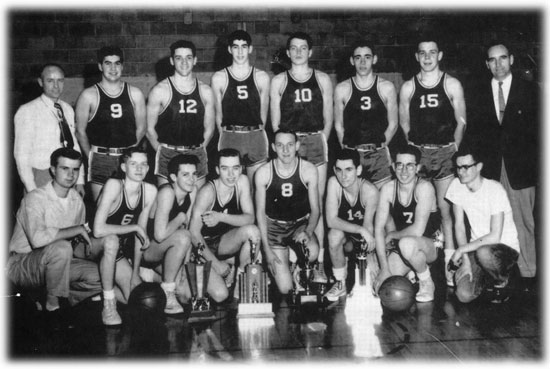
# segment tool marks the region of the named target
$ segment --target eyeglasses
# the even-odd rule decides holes
[[[476,163],[478,162],[467,165],[461,165],[463,166],[456,165],[455,167],[457,171],[462,170],[467,170],[473,167],[479,163]]]
[[[409,163],[405,164],[400,162],[396,162],[398,163],[395,163],[395,168],[396,170],[401,171],[405,168],[409,171],[413,171],[416,167],[417,164],[415,163]]]

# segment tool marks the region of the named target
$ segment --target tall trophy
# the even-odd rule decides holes
[[[215,311],[211,308],[211,301],[207,291],[208,284],[211,267],[211,261],[206,261],[203,256],[204,244],[200,243],[197,247],[193,249],[191,261],[185,265],[185,268],[191,292],[191,311],[188,320],[189,323],[212,319],[214,316]]]
[[[304,241],[299,246],[304,257],[303,262],[304,268],[299,271],[299,278],[300,286],[296,285],[293,291],[296,303],[299,305],[310,302],[319,303],[322,301],[322,297],[324,293],[324,285],[314,286],[313,280],[313,266],[309,260],[309,250]]]
[[[250,242],[251,263],[245,266],[244,273],[240,274],[238,278],[238,285],[240,296],[240,301],[238,307],[238,313],[237,318],[270,318],[275,316],[272,310],[272,304],[269,302],[267,276],[266,272],[256,257],[257,249],[257,244]]]

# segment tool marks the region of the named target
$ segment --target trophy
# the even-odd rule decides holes
[[[191,262],[187,263],[185,266],[191,292],[191,312],[188,321],[190,323],[205,320],[212,319],[215,313],[211,306],[211,302],[207,292],[209,277],[211,266],[211,262],[205,260],[202,254],[205,246],[200,242],[197,247],[193,249],[192,258]]]
[[[363,239],[356,251],[356,268],[358,272],[358,282],[360,286],[365,286],[366,284],[367,259],[367,245]]]
[[[255,243],[250,242],[251,248],[251,263],[245,266],[245,271],[238,278],[238,285],[240,296],[240,301],[238,307],[238,313],[237,318],[270,318],[275,316],[272,310],[272,305],[268,300],[268,291],[267,274],[255,256],[257,247]]]
[[[303,241],[299,246],[301,247],[302,253],[304,256],[304,268],[300,271],[299,276],[300,283],[303,287],[303,291],[299,291],[296,285],[293,291],[295,297],[295,301],[299,304],[310,302],[315,302],[319,303],[321,300],[320,296],[322,296],[324,292],[323,287],[319,288],[313,288],[313,267],[309,259],[309,250]]]

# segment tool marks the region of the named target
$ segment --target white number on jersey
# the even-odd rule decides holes
[[[297,103],[304,102],[308,102],[312,101],[312,94],[311,89],[307,88],[303,89],[299,89],[295,90],[295,102]]]
[[[115,104],[111,104],[110,109],[112,118],[118,118],[122,117],[122,108],[121,104],[117,104],[119,103]]]
[[[183,100],[183,99],[179,101],[180,107],[179,113],[184,113],[182,114],[189,113],[197,113],[197,101],[193,99]]]
[[[237,85],[238,98],[242,100],[246,99],[248,98],[248,94],[247,87],[246,85],[239,85],[238,87]]]
[[[414,215],[414,213],[412,212],[403,212],[403,215],[407,217],[406,219],[406,223],[410,224],[414,223],[412,221],[412,219]]]
[[[422,95],[420,98],[421,102],[420,104],[420,108],[427,108],[425,107],[433,108],[438,106],[438,94],[429,94],[427,95]]]
[[[125,214],[121,221],[121,225],[126,225],[131,224],[132,220],[133,220],[134,216],[133,214]]]
[[[371,108],[371,97],[369,96],[364,96],[360,98],[362,103],[360,108],[362,109],[360,110],[370,110]]]
[[[293,194],[293,187],[292,183],[283,183],[281,187],[281,193],[283,197],[291,197]]]
[[[359,212],[361,211],[357,211],[354,213],[352,213],[352,209],[349,209],[348,212],[348,221],[352,221],[355,219],[363,219],[363,213]]]

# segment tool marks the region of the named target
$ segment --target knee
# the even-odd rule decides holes
[[[343,232],[338,230],[331,229],[328,233],[327,238],[330,252],[331,251],[335,251],[339,249],[342,246],[343,242],[344,236]]]
[[[257,226],[256,226],[252,224],[250,225],[243,226],[242,230],[246,239],[255,244],[259,244],[260,240],[260,232]]]
[[[48,246],[47,245],[48,250],[48,254],[50,259],[65,260],[71,261],[73,253],[72,246],[70,242],[66,240],[62,240]]]
[[[107,255],[115,257],[117,255],[119,248],[119,240],[118,236],[114,235],[110,235],[103,238],[103,249],[104,255]]]
[[[191,247],[191,237],[189,232],[185,230],[178,230],[175,234],[175,238],[174,247],[183,255],[187,254],[187,250]]]
[[[228,298],[229,294],[229,292],[227,288],[226,287],[222,288],[221,287],[211,291],[210,296],[215,302],[220,303],[224,301]]]
[[[459,302],[464,303],[468,303],[472,301],[477,297],[468,290],[463,288],[457,287],[455,294]]]
[[[413,238],[409,237],[405,237],[401,239],[400,239],[398,244],[401,255],[407,260],[410,260],[414,255],[417,251],[417,246],[416,242]]]

